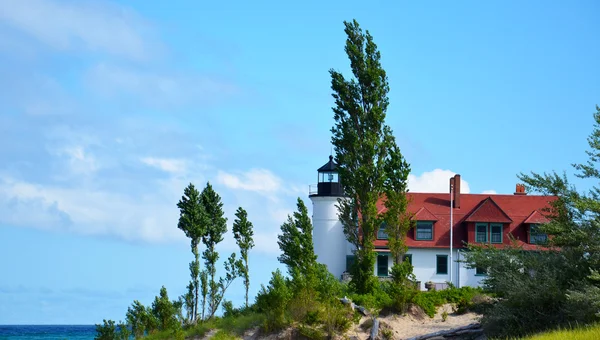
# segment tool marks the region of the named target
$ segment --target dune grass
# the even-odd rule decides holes
[[[264,315],[256,313],[251,313],[232,317],[221,318],[217,317],[209,321],[201,323],[193,327],[186,330],[185,333],[186,338],[197,337],[202,337],[207,334],[210,330],[217,330],[213,338],[216,339],[234,339],[242,336],[245,331],[260,325],[264,322]]]
[[[535,335],[525,338],[527,340],[564,340],[562,339],[576,340],[600,339],[600,323],[595,325],[567,330],[558,330],[539,334]]]

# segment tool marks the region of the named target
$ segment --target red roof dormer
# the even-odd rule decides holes
[[[491,197],[489,197],[479,203],[467,217],[464,222],[483,222],[506,223],[511,223],[512,219],[505,213]]]

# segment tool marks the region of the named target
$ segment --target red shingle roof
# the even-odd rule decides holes
[[[438,220],[436,216],[431,213],[427,208],[423,207],[422,207],[413,215],[412,220],[429,221],[436,221]]]
[[[493,195],[493,199],[488,194],[461,194],[460,201],[460,208],[453,208],[453,247],[462,248],[466,242],[474,242],[474,226],[476,222],[490,222],[503,223],[504,239],[505,245],[510,243],[509,233],[526,249],[534,249],[538,246],[527,244],[527,218],[532,217],[537,219],[535,212],[548,207],[550,202],[557,199],[553,196],[521,195]],[[417,220],[424,220],[427,214],[427,221],[434,217],[434,239],[430,241],[415,240],[414,230],[409,231],[406,241],[407,246],[415,248],[448,248],[450,243],[450,195],[446,193],[408,193],[409,201],[408,211],[418,216]],[[375,240],[375,246],[385,246],[388,242],[384,240]],[[386,211],[382,200],[378,204],[378,211]]]
[[[539,224],[548,223],[549,221],[548,219],[537,210],[535,210],[529,215],[523,223],[532,224]]]
[[[465,222],[488,222],[505,223],[509,223],[513,221],[494,201],[491,197],[488,197],[475,207],[465,220]]]

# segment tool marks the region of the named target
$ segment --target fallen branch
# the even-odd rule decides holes
[[[469,325],[456,328],[448,330],[431,333],[414,337],[407,339],[408,340],[424,340],[436,337],[443,336],[445,337],[457,335],[471,333],[483,332],[480,327],[480,323],[474,323]]]
[[[369,316],[370,315],[368,311],[365,307],[359,306],[355,304],[350,300],[346,297],[338,299],[344,304],[348,304],[351,306],[352,310],[358,310],[361,314],[365,316]]]
[[[370,340],[374,340],[377,339],[377,336],[379,332],[379,320],[376,318],[374,318],[373,324],[370,335]]]

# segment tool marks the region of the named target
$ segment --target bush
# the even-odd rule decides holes
[[[314,340],[323,340],[327,339],[327,336],[324,331],[318,328],[304,325],[300,325],[298,328],[298,332],[304,337]]]
[[[416,295],[413,302],[417,305],[422,308],[425,313],[430,317],[433,318],[435,315],[438,307],[446,302],[444,298],[440,295],[438,291],[429,291],[427,292],[421,292]]]
[[[364,307],[370,309],[380,310],[393,305],[393,300],[386,291],[383,287],[388,283],[381,283],[375,288],[371,294],[350,294],[349,298],[356,304]]]
[[[103,324],[102,325],[96,324],[96,335],[95,340],[116,340],[118,339],[117,334],[115,323],[113,320],[103,320]]]
[[[235,317],[228,316],[218,320],[215,323],[217,328],[221,328],[229,333],[240,336],[244,334],[244,332],[254,327],[262,325],[265,321],[265,315],[257,313],[252,313],[248,312],[243,315],[239,315]]]
[[[287,314],[286,316],[288,302],[290,301],[292,295],[285,278],[283,276],[278,269],[273,275],[267,287],[262,286],[256,298],[256,308],[265,315],[265,320],[262,328],[267,332],[275,331],[284,328],[288,323]]]
[[[353,318],[353,313],[349,306],[345,306],[338,303],[339,304],[330,304],[326,305],[324,313],[324,328],[327,333],[329,337],[333,337],[334,334],[339,333],[343,333],[347,331],[352,324]]]

